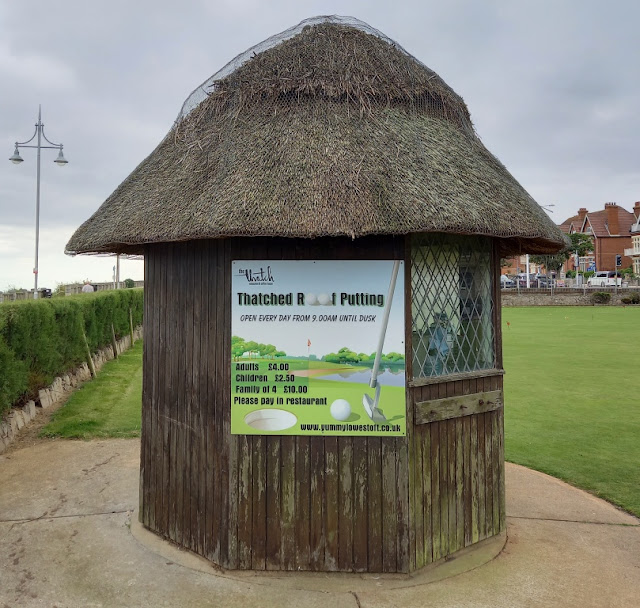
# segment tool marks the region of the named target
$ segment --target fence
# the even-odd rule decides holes
[[[66,296],[82,293],[83,283],[72,283],[58,286],[57,290],[39,289],[39,298],[48,297],[61,294],[62,291]],[[13,290],[5,292],[0,292],[0,303],[27,300],[33,300],[33,289],[30,290],[22,289],[20,290]],[[114,290],[114,282],[92,283],[95,291],[105,291]],[[134,281],[133,287],[137,288],[144,287],[144,281]],[[120,281],[120,289],[124,288],[124,282]]]

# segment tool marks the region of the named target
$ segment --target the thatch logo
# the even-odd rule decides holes
[[[250,284],[255,285],[271,285],[275,282],[271,270],[271,266],[267,266],[266,269],[261,266],[259,270],[251,269],[239,269],[239,274],[245,277]]]

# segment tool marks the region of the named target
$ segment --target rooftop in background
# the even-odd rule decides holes
[[[640,202],[635,202],[632,213],[614,203],[606,203],[603,210],[590,212],[585,208],[580,208],[577,215],[568,218],[558,226],[564,232],[583,232],[594,235],[598,238],[614,236],[628,236],[635,229],[640,229]]]

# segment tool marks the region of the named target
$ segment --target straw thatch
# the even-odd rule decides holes
[[[377,35],[330,20],[302,28],[298,34],[258,54],[213,83],[208,96],[180,120],[152,154],[138,166],[89,220],[78,229],[67,245],[68,253],[141,252],[147,243],[241,236],[321,237],[436,232],[501,236],[504,251],[553,252],[565,245],[563,235],[529,195],[477,138],[464,102],[438,76],[401,49]]]

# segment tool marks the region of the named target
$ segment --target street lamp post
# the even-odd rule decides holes
[[[34,299],[38,299],[38,267],[39,245],[39,223],[40,201],[40,171],[41,149],[46,148],[59,150],[58,157],[53,161],[59,166],[63,166],[68,163],[63,154],[63,145],[54,143],[48,140],[44,134],[44,125],[41,120],[41,105],[39,109],[38,121],[35,126],[35,131],[32,137],[28,140],[24,142],[15,142],[15,149],[14,154],[8,159],[15,164],[21,164],[23,160],[19,153],[19,148],[32,148],[37,149],[37,176],[36,199],[36,229],[35,252],[35,263],[33,271],[34,275]],[[37,139],[37,145],[29,145],[36,137]],[[44,139],[49,145],[42,145],[42,139]]]

